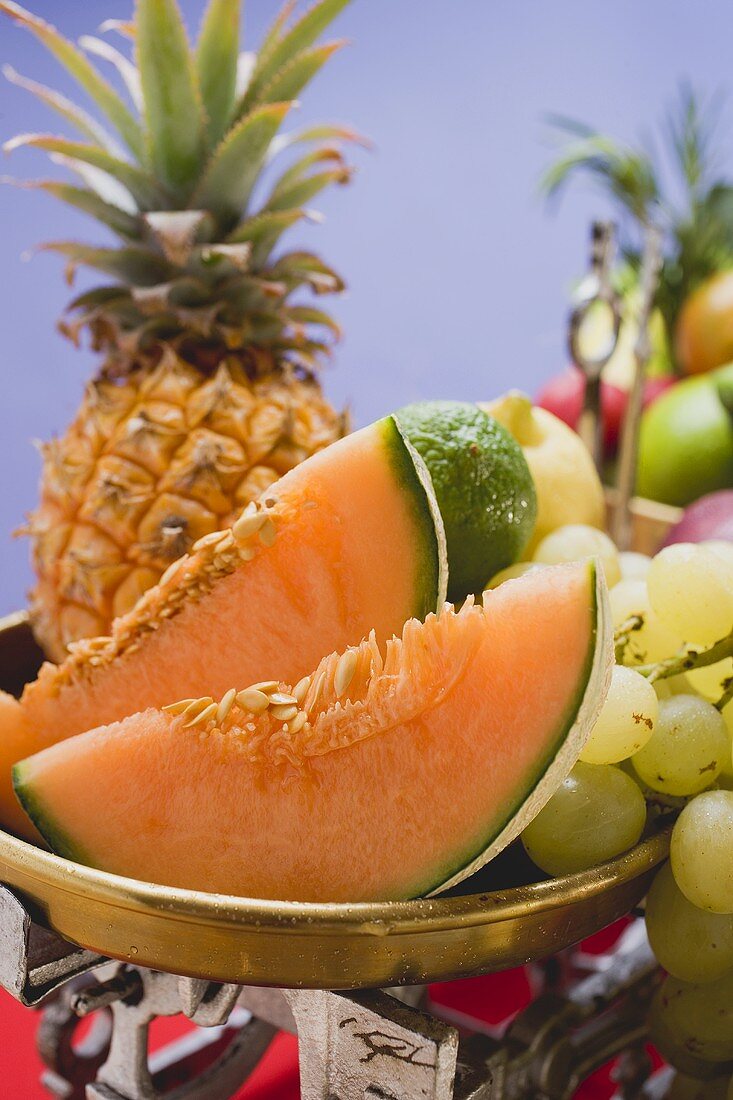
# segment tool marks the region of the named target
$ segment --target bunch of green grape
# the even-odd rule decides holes
[[[672,544],[652,558],[636,553],[620,553],[604,532],[577,525],[557,529],[538,545],[532,563],[520,563],[493,580],[492,586],[527,569],[596,555],[605,569],[617,642],[617,659],[605,704],[573,771],[523,833],[523,846],[536,865],[551,875],[563,875],[593,867],[625,852],[640,840],[650,813],[679,811],[672,833],[670,862],[658,873],[647,899],[646,918],[649,940],[667,976],[652,1006],[650,1026],[653,1039],[666,1059],[691,1080],[705,1079],[702,1095],[733,1097],[733,1083],[720,1077],[733,1071],[733,595],[733,543]]]

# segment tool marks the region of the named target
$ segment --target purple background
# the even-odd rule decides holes
[[[727,1],[616,0],[610,3],[491,0],[359,0],[339,20],[334,33],[354,40],[305,95],[301,118],[351,121],[377,142],[374,154],[357,153],[359,172],[351,188],[337,190],[320,203],[328,222],[300,233],[302,240],[323,253],[347,276],[350,292],[333,306],[347,333],[325,385],[335,403],[350,402],[358,424],[418,397],[487,398],[514,384],[530,390],[563,364],[563,323],[568,285],[584,263],[587,222],[607,207],[590,193],[575,191],[552,218],[537,197],[537,178],[551,153],[542,119],[549,110],[581,117],[629,139],[658,117],[682,76],[707,91],[729,84],[731,19]],[[6,188],[0,194],[0,309],[3,400],[0,405],[0,614],[21,605],[30,576],[25,542],[11,541],[11,532],[35,501],[39,464],[30,442],[64,429],[95,363],[88,351],[75,351],[53,329],[68,296],[57,257],[42,255],[23,263],[21,253],[40,240],[72,236],[91,242],[102,236],[91,224],[44,197]],[[74,37],[93,31],[105,17],[129,17],[130,0],[27,0],[36,11]],[[74,90],[31,36],[4,20],[0,24],[0,55],[23,73]],[[0,89],[0,137],[29,130],[59,131],[64,127],[32,98],[2,81]],[[274,0],[248,0],[246,43],[255,47],[278,5]],[[47,174],[41,154],[18,150],[1,169],[22,176]],[[203,0],[182,0],[191,25],[198,22]]]

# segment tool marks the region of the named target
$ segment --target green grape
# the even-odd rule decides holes
[[[505,581],[519,577],[529,572],[535,571],[543,567],[540,563],[530,562],[517,562],[505,568],[493,576],[486,587],[490,589],[496,588]]]
[[[670,1089],[665,1093],[665,1100],[729,1100],[729,1079],[728,1075],[708,1080],[701,1080],[682,1074],[676,1074]]]
[[[652,560],[650,556],[633,551],[620,552],[618,556],[622,579],[627,580],[645,580]]]
[[[726,540],[706,540],[699,544],[718,556],[722,560],[733,566],[733,543]]]
[[[642,580],[622,580],[609,592],[609,598],[614,628],[618,628],[632,618],[640,617],[642,621],[641,627],[630,632],[628,642],[624,648],[623,663],[628,666],[658,661],[670,657],[682,647],[682,639],[662,624],[651,608],[646,583]]]
[[[694,695],[674,695],[659,701],[658,717],[652,737],[632,759],[634,767],[645,784],[653,790],[676,796],[688,796],[696,794],[711,786],[721,771],[730,753],[730,744],[723,718],[712,704]]]
[[[650,1034],[653,1042],[664,1058],[678,1070],[695,1077],[715,1077],[721,1074],[720,1066],[733,1060],[733,970],[713,982],[702,984],[687,983],[673,977],[667,977],[655,996],[649,1012]]]
[[[676,884],[671,866],[667,863],[657,875],[647,897],[646,908],[646,924],[651,946],[661,966],[673,976],[687,982],[704,983],[718,979],[733,967],[733,916],[714,914],[691,904]]]
[[[726,686],[725,681],[733,675],[733,658],[728,658],[715,664],[706,666],[696,669],[691,669],[685,674],[694,691],[710,701],[715,703],[722,696]]]
[[[620,768],[578,762],[574,769],[536,817],[523,831],[522,840],[528,854],[538,867],[552,875],[565,875],[593,867],[622,853],[638,842],[646,821],[646,804],[639,787]]]
[[[725,706],[721,712],[725,723],[731,747],[731,752],[725,761],[719,779],[721,781],[729,781],[733,780],[733,700]]]
[[[665,1095],[665,1100],[729,1100],[729,1075],[725,1075],[708,1080],[701,1080],[682,1074],[676,1074],[670,1089]]]
[[[658,699],[665,699],[677,694],[696,694],[686,674],[679,674],[674,676],[670,676],[654,681],[654,689]]]
[[[571,524],[556,529],[542,539],[536,548],[533,557],[533,561],[545,564],[556,564],[581,560],[590,557],[598,557],[602,563],[609,588],[613,587],[621,578],[621,573],[617,550],[613,542],[603,531],[584,524]]]
[[[611,764],[619,762],[635,754],[645,745],[652,735],[658,712],[658,702],[654,687],[642,675],[630,668],[616,665],[613,670],[611,685],[599,717],[580,755],[581,760],[591,764]]]
[[[733,628],[733,566],[712,551],[698,544],[678,543],[667,547],[660,551],[653,560],[647,578],[648,591],[652,607],[659,618],[670,630],[682,636],[687,642],[709,644],[726,636]]]
[[[692,904],[716,914],[733,914],[733,790],[707,791],[690,802],[683,810],[675,824],[672,835],[670,856],[673,873],[678,886]]]

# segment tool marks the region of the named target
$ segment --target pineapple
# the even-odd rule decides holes
[[[596,183],[621,215],[623,268],[620,289],[633,292],[642,260],[642,245],[645,228],[653,223],[664,230],[664,252],[656,301],[671,346],[689,295],[718,273],[733,266],[733,183],[721,174],[717,156],[720,100],[716,97],[707,102],[699,100],[691,88],[683,85],[656,137],[656,148],[627,146],[585,124],[562,118],[554,120],[565,140],[559,156],[543,176],[542,188],[549,197],[563,189],[575,176],[584,175]],[[666,173],[662,171],[659,152],[663,152]],[[667,177],[672,172],[672,187]]]
[[[77,343],[86,331],[102,362],[67,433],[44,446],[40,504],[29,520],[37,582],[30,599],[36,636],[51,659],[61,660],[72,641],[104,633],[199,537],[228,525],[244,506],[291,467],[345,433],[345,419],[323,398],[317,371],[340,332],[332,317],[299,299],[301,289],[323,294],[343,290],[341,278],[310,251],[279,251],[282,233],[310,214],[306,206],[324,187],[350,179],[342,145],[359,137],[345,127],[323,125],[284,135],[279,130],[301,90],[342,43],[316,44],[319,35],[349,0],[321,0],[291,25],[292,3],[277,16],[257,55],[239,52],[240,0],[209,0],[195,49],[190,48],[175,0],[138,0],[134,23],[109,22],[102,28],[132,39],[135,61],[103,39],[84,37],[79,50],[52,27],[9,0],[0,0],[0,9],[36,35],[84,89],[104,115],[103,124],[64,97],[5,68],[10,79],[40,97],[80,133],[84,141],[25,133],[5,145],[38,147],[79,177],[79,184],[43,181],[30,184],[92,215],[119,239],[112,248],[57,241],[43,246],[65,257],[69,282],[80,264],[105,273],[105,284],[74,298],[60,329]],[[126,100],[88,59],[90,52],[113,64],[126,87]],[[270,166],[289,152],[284,172]]]

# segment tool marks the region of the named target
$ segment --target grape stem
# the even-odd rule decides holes
[[[718,710],[722,712],[725,707],[733,698],[733,677],[727,677],[723,682],[724,691],[719,700],[714,704]]]
[[[700,650],[693,648],[688,648],[671,657],[656,663],[636,666],[636,670],[643,675],[651,682],[685,673],[692,670],[715,664],[733,656],[733,632],[716,642],[707,649]],[[724,705],[723,698],[727,703],[733,696],[733,684],[728,684],[723,697],[721,697],[720,704]]]
[[[637,614],[630,617],[621,624],[616,630],[614,634],[615,652],[615,659],[617,664],[623,664],[624,657],[626,649],[631,639],[631,635],[642,628],[644,624],[644,620],[642,615]]]

